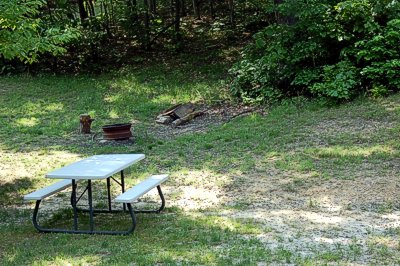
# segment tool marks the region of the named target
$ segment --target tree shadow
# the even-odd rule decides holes
[[[156,215],[146,214],[138,215],[138,226],[133,234],[126,236],[76,235],[54,234],[36,234],[35,239],[29,240],[21,236],[26,234],[25,230],[14,232],[2,229],[2,240],[9,245],[3,255],[3,263],[9,265],[20,265],[34,261],[40,264],[67,263],[82,264],[125,264],[134,263],[138,265],[153,265],[158,263],[167,264],[231,264],[239,262],[242,266],[257,261],[267,262],[278,259],[272,256],[271,251],[267,249],[257,240],[244,238],[240,235],[251,230],[257,231],[257,227],[243,226],[233,221],[217,217],[193,217],[171,210],[169,212]]]
[[[113,123],[138,121],[134,126],[141,130],[145,130],[148,124],[152,123],[156,114],[175,102],[198,101],[202,93],[212,93],[219,90],[219,81],[225,72],[224,66],[217,64],[194,68],[187,64],[177,67],[167,64],[159,66],[155,65],[139,69],[126,68],[119,73],[105,75],[100,77],[87,75],[78,77],[66,76],[44,76],[32,78],[30,77],[6,78],[2,80],[5,90],[1,92],[5,96],[0,98],[1,107],[0,122],[5,125],[0,133],[1,143],[4,147],[18,150],[41,149],[48,138],[51,144],[57,141],[63,142],[62,137],[72,135],[78,131],[80,114],[89,113],[96,119],[92,126],[94,131],[99,131],[102,125]],[[19,85],[24,82],[23,88]],[[64,144],[70,144],[67,140]]]
[[[136,144],[132,146],[84,146],[80,143],[57,144],[44,148],[49,141],[45,139],[30,144],[29,148],[66,152],[81,156],[87,156],[100,153],[145,153],[148,158],[133,169],[129,175],[142,177],[150,173],[171,172],[169,187],[194,187],[215,186],[224,190],[233,189],[232,194],[243,195],[229,198],[233,203],[240,203],[235,206],[237,213],[245,213],[246,208],[257,206],[257,198],[266,197],[273,192],[267,191],[263,194],[245,189],[256,187],[257,182],[249,185],[248,181],[262,177],[267,181],[292,181],[294,189],[291,197],[303,204],[297,207],[297,212],[305,211],[300,216],[312,224],[316,216],[323,216],[318,209],[303,210],[304,204],[310,201],[310,208],[316,195],[309,192],[332,180],[341,182],[340,177],[354,173],[367,173],[363,166],[371,163],[380,174],[397,170],[398,164],[387,164],[393,162],[398,151],[398,143],[391,138],[400,129],[395,125],[389,128],[381,127],[376,130],[362,131],[362,127],[335,135],[322,133],[318,136],[314,135],[328,117],[337,117],[336,112],[343,115],[351,113],[353,123],[359,117],[372,120],[384,117],[394,123],[398,121],[398,108],[392,104],[377,105],[370,113],[353,114],[354,105],[338,107],[334,110],[321,108],[317,114],[312,107],[298,108],[294,106],[278,108],[266,117],[254,116],[239,119],[220,127],[213,128],[206,134],[195,134],[160,142],[156,139],[139,133]],[[105,263],[127,263],[140,259],[145,264],[154,264],[166,261],[175,262],[227,264],[239,263],[254,263],[250,247],[254,245],[261,261],[269,261],[268,252],[264,255],[261,242],[248,239],[240,244],[249,249],[242,249],[234,244],[225,245],[231,238],[222,239],[217,236],[224,235],[225,227],[219,227],[209,230],[216,231],[216,240],[203,238],[214,234],[205,230],[207,222],[199,221],[188,213],[168,216],[143,216],[146,226],[135,233],[138,239],[118,238],[118,242],[99,236],[92,238],[88,236],[63,236],[39,235],[39,243],[30,243],[25,240],[17,241],[6,255],[7,263],[25,263],[23,247],[28,246],[27,258],[33,258],[44,263],[59,263],[77,258],[78,262],[100,263],[104,259]],[[152,113],[161,109],[162,104],[168,103],[172,96],[166,100],[148,101],[145,106],[130,107],[129,103],[143,101],[147,94],[154,94],[153,100],[164,94],[157,92],[156,86],[165,86],[165,81],[152,83],[150,90],[136,91],[129,80],[106,90],[117,90],[106,97],[102,94],[106,88],[98,95],[98,99],[116,97],[109,103],[117,105],[116,113],[125,119],[142,110],[144,122]],[[279,218],[290,220],[285,214],[286,208],[279,201],[274,207],[263,205],[266,210],[256,222],[263,223],[274,212],[281,211]],[[1,143],[8,149],[23,143],[19,140],[24,134],[31,136],[36,134],[29,131],[10,136],[17,137]],[[12,234],[18,232],[22,240],[24,234],[29,235],[33,227],[27,226],[22,228],[14,227],[3,236],[11,242]],[[72,119],[79,113],[71,114],[68,110],[75,108],[70,100],[65,100],[65,104],[58,115]],[[294,256],[284,248],[279,248],[279,240],[272,240],[271,247],[281,250],[282,256],[291,261]],[[226,207],[227,199],[223,197],[210,211],[231,211]],[[20,199],[12,193],[13,185],[4,190],[13,205]],[[337,242],[350,250],[352,243],[336,241],[327,242],[326,246],[334,249]],[[17,181],[14,188],[34,188],[37,184]],[[333,223],[333,227],[351,227],[355,224],[346,219],[341,222]],[[94,88],[80,100],[80,105],[91,102],[90,93],[98,93]],[[45,160],[58,154],[44,153],[34,160]],[[71,123],[63,129],[54,132],[61,135],[71,131]],[[270,188],[282,193],[282,183],[277,182]],[[47,254],[42,250],[48,242],[55,243]],[[14,114],[9,106],[7,110],[17,118],[29,105]],[[202,178],[190,176],[195,172],[208,172]],[[58,162],[46,168],[56,168],[68,162]],[[185,223],[193,224],[190,229],[179,231]],[[115,121],[119,118],[101,117],[100,121]],[[337,123],[329,125],[329,132],[335,132]],[[324,192],[327,196],[336,196],[331,189]],[[321,229],[328,231],[333,228],[331,223]],[[308,179],[308,174],[315,172],[317,177]],[[142,244],[145,248],[144,254],[138,254],[137,250],[141,250]],[[55,95],[62,97],[63,93],[61,88]],[[353,179],[344,185],[354,186]],[[294,224],[299,223],[296,217],[290,221]],[[304,183],[292,178],[304,178]],[[78,249],[71,244],[76,239]],[[216,220],[205,215],[202,219]],[[366,176],[357,175],[360,180]],[[232,258],[225,258],[224,252]],[[19,156],[24,153],[15,151]],[[45,114],[51,117],[51,111]],[[169,88],[162,88],[167,93]],[[366,138],[359,138],[363,133]],[[248,201],[240,202],[245,197]],[[79,88],[74,93],[79,94]],[[189,237],[194,235],[194,241]]]
[[[20,201],[21,199],[21,195],[22,195],[31,189],[31,188],[36,186],[38,182],[37,179],[32,179],[27,177],[23,177],[23,178],[12,179],[11,181],[5,182],[1,182],[0,185],[1,205],[7,206],[8,205],[13,205]]]

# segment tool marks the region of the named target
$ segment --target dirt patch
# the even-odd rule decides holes
[[[228,185],[208,195],[208,199],[190,197],[197,209],[209,208],[210,203],[232,207],[219,212],[209,212],[210,215],[219,215],[236,219],[250,219],[264,228],[264,233],[257,235],[258,239],[264,243],[267,248],[275,250],[284,249],[304,257],[314,257],[319,254],[339,254],[348,260],[361,264],[374,261],[378,262],[391,261],[397,256],[400,245],[398,233],[394,233],[400,226],[400,179],[394,171],[377,176],[361,170],[367,174],[354,180],[333,180],[318,182],[312,175],[287,172],[276,169],[271,170],[263,174],[257,173],[224,178],[228,181]],[[192,206],[182,203],[190,199],[186,194],[182,194],[180,199],[172,203],[184,209],[193,210]],[[303,184],[293,190],[288,190],[287,186],[297,179],[311,180],[311,184]],[[384,258],[380,258],[377,249],[382,247],[389,250]],[[388,245],[371,245],[375,238]],[[396,169],[400,170],[399,164]]]

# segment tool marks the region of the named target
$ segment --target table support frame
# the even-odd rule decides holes
[[[111,177],[107,179],[108,210],[99,210],[93,209],[92,188],[92,180],[88,180],[87,186],[77,200],[76,196],[77,184],[75,179],[72,180],[71,205],[73,209],[73,230],[54,228],[45,228],[38,224],[38,214],[41,200],[37,200],[36,202],[32,220],[34,226],[40,233],[57,233],[80,234],[92,234],[115,235],[127,235],[133,232],[136,226],[136,220],[135,213],[160,213],[165,207],[165,199],[161,189],[160,184],[157,188],[161,201],[161,205],[159,209],[155,210],[134,210],[131,203],[123,203],[123,210],[112,210],[111,205],[110,178],[115,179]],[[124,231],[117,231],[95,230],[94,223],[94,213],[107,213],[126,212],[126,207],[130,216],[132,223],[128,229]],[[78,225],[78,212],[89,212],[89,230],[79,230]],[[77,204],[85,192],[87,192],[89,209],[78,209]],[[121,171],[121,183],[120,183],[123,192],[125,191],[124,176],[123,171]]]

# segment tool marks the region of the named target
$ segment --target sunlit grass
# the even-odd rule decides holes
[[[280,245],[286,233],[281,231],[282,240],[276,238],[272,249],[257,238],[270,233],[272,229],[253,219],[227,217],[253,207],[262,198],[270,194],[247,194],[241,191],[260,180],[269,181],[271,176],[276,177],[274,188],[293,194],[292,200],[296,200],[297,194],[334,180],[351,180],[393,173],[391,165],[398,161],[400,128],[400,95],[395,95],[385,99],[362,99],[341,106],[324,107],[315,101],[289,102],[270,108],[266,117],[257,114],[235,119],[220,126],[210,127],[206,133],[188,134],[174,138],[160,139],[148,132],[158,112],[176,103],[206,100],[212,104],[227,98],[223,78],[226,72],[222,66],[204,66],[194,70],[189,63],[187,67],[161,66],[139,69],[125,69],[120,72],[97,77],[89,76],[27,76],[0,78],[0,85],[5,88],[0,96],[0,219],[0,265],[21,265],[33,263],[41,265],[90,264],[141,265],[172,264],[190,265],[197,264],[231,265],[282,264],[345,263],[356,261],[361,254],[356,244],[337,246],[331,250],[315,251],[313,257],[304,257],[300,252]],[[93,154],[108,153],[146,153],[146,160],[127,170],[127,182],[130,187],[150,174],[164,172],[171,173],[167,186],[167,211],[160,215],[139,215],[136,233],[126,237],[94,236],[46,235],[36,233],[30,222],[32,204],[22,202],[22,195],[52,182],[42,177],[49,171]],[[103,124],[134,121],[136,143],[128,146],[96,145],[91,142],[91,138],[78,135],[79,114],[88,113],[94,116],[93,131],[98,132]],[[398,253],[394,242],[376,243],[371,240],[371,254],[376,258],[382,256],[392,262]],[[303,216],[312,221],[329,219],[314,213],[323,206],[320,195],[310,195],[304,207]],[[376,214],[387,214],[398,208],[398,203],[387,201],[373,206]],[[231,190],[237,192],[234,197],[228,198],[223,194]],[[107,226],[110,221],[103,219],[98,226]],[[126,225],[117,218],[116,225]],[[337,208],[345,211],[346,205]]]

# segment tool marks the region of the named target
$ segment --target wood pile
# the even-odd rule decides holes
[[[194,104],[190,103],[185,103],[187,104],[179,104],[165,110],[157,116],[156,121],[156,123],[167,125],[170,125],[174,127],[180,126],[201,115],[204,114],[204,111],[196,111],[196,108]]]

